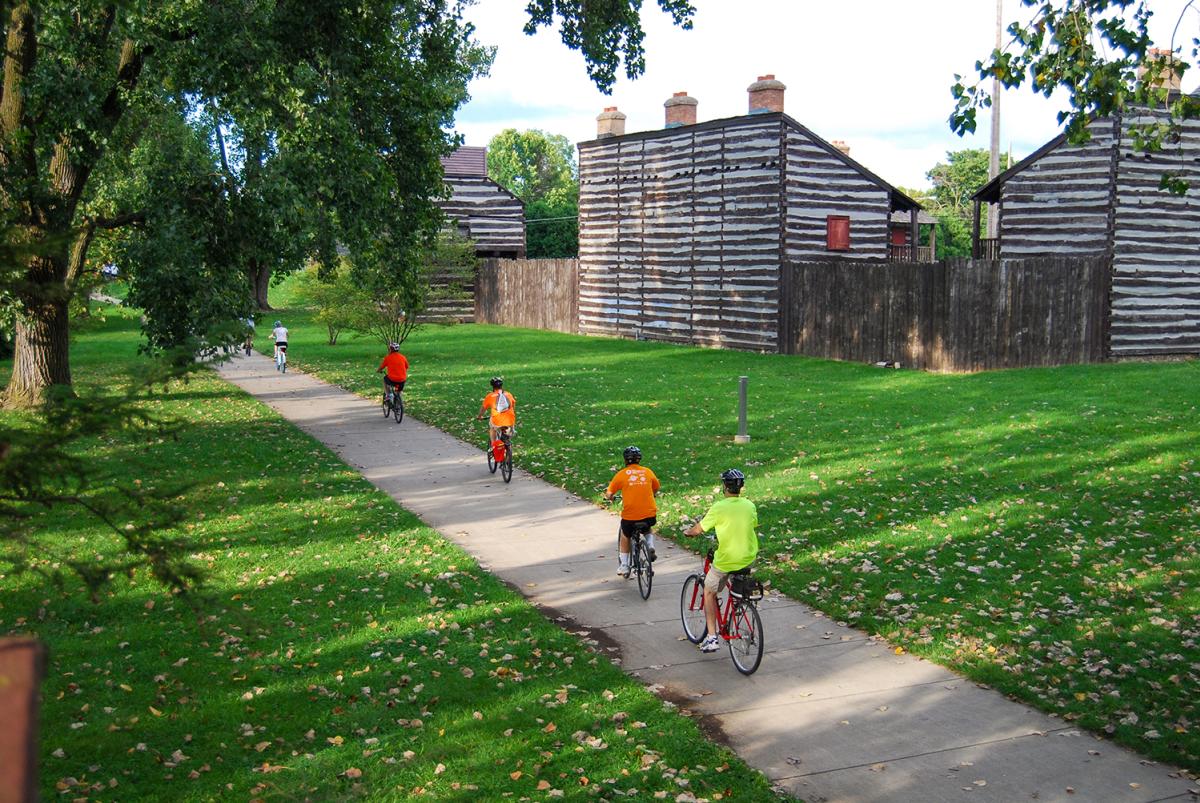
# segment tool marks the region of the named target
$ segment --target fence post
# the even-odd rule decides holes
[[[738,444],[744,444],[750,442],[750,437],[747,430],[747,404],[748,376],[741,376],[739,379],[739,401],[738,424],[738,432],[734,438],[734,442]]]
[[[38,782],[37,777],[38,755],[37,739],[39,688],[45,673],[45,647],[36,639],[26,637],[0,638],[0,714],[5,724],[0,730],[0,801],[33,801],[38,799]]]

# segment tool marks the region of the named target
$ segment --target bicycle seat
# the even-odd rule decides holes
[[[646,534],[650,532],[651,528],[649,524],[645,522],[638,522],[633,525],[633,532],[641,534]]]

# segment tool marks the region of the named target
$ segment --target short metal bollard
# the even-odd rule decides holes
[[[735,444],[744,444],[750,442],[750,437],[747,430],[747,400],[748,376],[741,376],[739,379],[739,401],[738,424],[738,431],[734,438]]]

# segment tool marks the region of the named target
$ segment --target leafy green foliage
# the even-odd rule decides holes
[[[643,74],[645,67],[643,42],[644,36],[640,19],[642,0],[594,0],[588,3],[585,14],[582,4],[565,0],[529,0],[527,7],[530,19],[525,28],[526,33],[532,34],[542,27],[552,27],[559,21],[562,41],[569,48],[580,51],[584,57],[589,76],[603,93],[610,93],[620,66],[624,62],[626,76],[631,79]],[[688,0],[658,0],[659,7],[671,16],[674,23],[684,29],[691,29],[694,8]]]
[[[523,131],[506,129],[493,137],[488,146],[488,175],[525,203],[526,233],[526,253],[529,258],[558,258],[573,257],[578,254],[578,204],[579,188],[574,146],[565,137],[534,129]]]
[[[1036,9],[1030,23],[1013,22],[1007,29],[1012,38],[1012,50],[999,50],[975,64],[980,81],[969,85],[958,75],[952,90],[956,105],[950,117],[951,129],[961,134],[975,131],[977,109],[991,107],[991,97],[982,82],[995,77],[1006,87],[1017,87],[1028,81],[1032,90],[1049,98],[1057,89],[1068,92],[1069,108],[1058,113],[1072,144],[1088,141],[1088,120],[1117,113],[1132,105],[1165,111],[1167,120],[1137,127],[1137,148],[1146,152],[1160,151],[1185,120],[1200,117],[1200,98],[1186,94],[1169,94],[1162,80],[1173,75],[1188,78],[1188,71],[1200,63],[1200,16],[1189,2],[1181,11],[1175,30],[1194,31],[1187,45],[1172,41],[1170,55],[1153,50],[1147,26],[1152,13],[1150,0],[1020,0],[1025,7]],[[1163,187],[1181,195],[1188,187],[1176,174],[1168,174],[1163,181]]]
[[[315,319],[326,327],[328,345],[336,345],[342,331],[352,326],[361,307],[366,301],[350,277],[349,266],[340,260],[331,271],[323,271],[316,263],[312,263],[297,277],[295,298],[297,302],[313,310]]]
[[[192,544],[194,562],[205,569],[207,595],[193,607],[165,594],[141,572],[114,580],[96,606],[32,573],[16,577],[0,569],[0,633],[33,633],[50,647],[40,726],[42,796],[100,797],[150,801],[231,799],[502,800],[504,795],[600,799],[675,799],[684,781],[697,797],[766,801],[775,799],[766,780],[598,653],[545,617],[488,572],[270,409],[206,372],[147,403],[148,414],[181,422],[173,437],[150,442],[121,433],[79,441],[77,455],[101,472],[122,473],[162,488],[187,484],[194,514],[176,530]],[[112,314],[78,338],[76,368],[85,395],[93,385],[109,390],[138,364],[136,322]],[[33,523],[56,552],[103,553],[112,546],[109,532],[77,511],[59,510],[39,514]]]
[[[931,192],[918,192],[914,195],[937,219],[937,258],[966,257],[972,254],[973,194],[987,183],[989,170],[989,152],[983,149],[963,149],[946,153],[947,162],[939,162],[925,174],[934,187]],[[1000,155],[1000,171],[1006,170],[1013,163],[1009,155]]]
[[[486,326],[425,329],[405,346],[413,366],[436,366],[408,384],[405,401],[411,414],[472,442],[482,437],[464,415],[486,389],[487,377],[501,370],[519,404],[521,432],[517,461],[523,468],[597,502],[626,445],[636,442],[665,487],[659,503],[660,532],[668,533],[698,517],[718,494],[718,472],[733,465],[747,471],[747,495],[760,507],[761,571],[784,592],[1009,694],[1166,761],[1200,769],[1200,701],[1193,692],[1200,680],[1194,658],[1200,612],[1200,410],[1195,391],[1198,364],[1125,364],[1003,371],[952,377],[795,357],[751,354]],[[371,398],[378,390],[362,369],[368,355],[320,347],[320,333],[292,313],[309,370]],[[735,446],[737,375],[750,378],[750,444]]]

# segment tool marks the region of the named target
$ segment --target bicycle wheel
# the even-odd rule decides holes
[[[728,643],[731,658],[739,672],[745,675],[753,674],[760,665],[764,649],[764,638],[762,622],[756,606],[752,604],[742,603],[734,603],[729,628],[731,637]]]
[[[490,472],[494,474],[498,466],[497,462],[494,455],[494,450],[489,442],[489,445],[486,451],[487,461]]]
[[[387,418],[391,415],[391,406],[387,397],[386,392],[382,402],[382,409],[384,417]]]
[[[401,394],[395,394],[392,410],[396,423],[398,424],[403,420],[404,414],[404,409],[403,398]]]
[[[633,555],[637,573],[639,592],[643,600],[647,600],[651,593],[653,577],[653,567],[649,557],[649,548],[644,538],[640,538]]]
[[[281,369],[282,373],[286,373],[287,369],[287,362],[286,353],[282,353],[282,362]]]
[[[698,644],[707,634],[707,626],[705,613],[703,607],[703,575],[693,574],[685,579],[681,595],[681,619],[686,637],[692,644]]]
[[[513,459],[511,446],[505,442],[505,457],[500,466],[502,476],[506,484],[511,481],[513,470]]]

